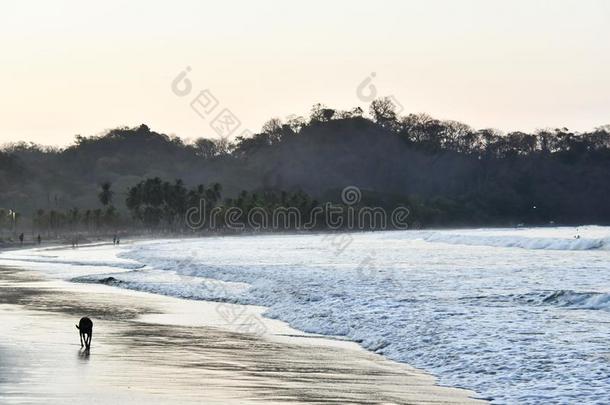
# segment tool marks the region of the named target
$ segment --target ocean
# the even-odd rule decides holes
[[[259,305],[268,308],[264,316],[285,321],[298,330],[349,339],[388,358],[424,369],[438,377],[440,384],[471,389],[495,403],[610,403],[610,228],[595,226],[576,227],[372,232],[363,233],[233,236],[143,241],[116,247],[94,247],[69,250],[43,249],[0,253],[0,264],[17,264],[42,271],[49,276],[77,282],[95,283],[191,299]]]

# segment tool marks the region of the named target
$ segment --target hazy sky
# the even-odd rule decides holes
[[[380,95],[393,95],[407,112],[426,112],[436,117],[459,120],[476,127],[495,127],[503,130],[566,126],[579,131],[610,123],[610,0],[481,1],[271,1],[100,1],[4,1],[0,2],[0,143],[23,140],[47,144],[68,144],[76,134],[92,135],[117,126],[147,124],[155,130],[188,138],[216,136],[209,123],[220,110],[228,107],[242,123],[236,135],[246,128],[256,132],[267,118],[307,114],[316,101],[339,109],[368,105],[357,97],[357,86],[374,72],[371,83]],[[189,104],[205,88],[219,101],[212,115],[200,118]],[[172,80],[189,65],[192,91],[182,98],[171,91]]]

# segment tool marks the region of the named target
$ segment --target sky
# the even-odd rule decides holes
[[[30,141],[47,145],[68,145],[76,135],[97,135],[111,128],[146,124],[154,130],[187,138],[245,135],[259,130],[268,118],[309,114],[312,105],[319,102],[337,109],[366,108],[373,96],[392,96],[403,114],[424,112],[438,118],[459,120],[477,128],[532,131],[540,128],[561,127],[582,131],[610,123],[610,0],[531,0],[523,1],[467,0],[283,1],[279,0],[187,1],[107,1],[101,2],[65,1],[0,0],[0,143]],[[217,118],[229,115],[233,117],[232,124],[219,131]]]

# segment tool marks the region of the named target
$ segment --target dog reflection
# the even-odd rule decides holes
[[[83,348],[85,349],[80,349],[78,352],[78,356],[80,360],[87,361],[89,360],[90,354],[90,348]]]

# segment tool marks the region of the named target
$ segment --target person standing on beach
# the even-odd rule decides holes
[[[22,232],[19,236],[20,245],[23,245],[24,238],[24,234]]]
[[[41,238],[40,234],[38,234],[37,239],[37,244],[40,245],[41,243]]]

